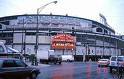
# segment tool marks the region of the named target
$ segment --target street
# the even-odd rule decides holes
[[[38,77],[37,79],[118,79],[117,76],[118,75],[113,75],[109,73],[109,69],[106,67],[98,67],[96,62],[84,62],[86,63],[82,62],[70,62],[72,63],[68,62],[63,62],[62,65],[56,65],[52,64],[49,66],[40,68],[40,72],[41,72]],[[122,77],[121,79],[123,79]]]

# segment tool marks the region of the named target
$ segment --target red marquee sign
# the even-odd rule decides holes
[[[75,45],[76,39],[75,37],[68,34],[58,34],[59,35],[55,35],[53,38],[52,36],[51,45],[52,49],[73,49],[71,50],[75,49]]]

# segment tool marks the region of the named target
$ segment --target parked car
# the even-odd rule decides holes
[[[103,66],[108,66],[109,64],[109,59],[100,59],[97,64],[98,64],[98,67]]]
[[[74,61],[74,56],[72,55],[62,55],[62,61],[65,61],[70,62]]]
[[[10,58],[0,58],[0,79],[36,79],[36,78],[40,72],[37,68],[34,68],[27,65],[22,61],[20,59]]]
[[[110,57],[110,61],[109,68],[111,74],[113,70],[114,69],[120,71],[124,71],[124,56],[114,56]]]

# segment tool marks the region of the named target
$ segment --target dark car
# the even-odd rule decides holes
[[[61,56],[57,55],[50,55],[49,57],[49,61],[54,63],[55,64],[59,63],[60,65],[62,61],[62,60]]]
[[[37,68],[31,67],[30,67],[27,65],[22,61],[18,59],[12,58],[0,58],[0,79],[36,79],[36,78],[40,72]]]

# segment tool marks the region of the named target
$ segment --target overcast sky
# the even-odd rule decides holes
[[[120,34],[124,34],[124,4],[124,0],[56,0],[59,2],[56,4],[51,4],[44,8],[40,14],[50,14],[50,13],[58,15],[64,15],[68,14],[69,16],[73,16],[85,18],[94,20],[99,22],[100,20],[99,13],[103,14],[106,18],[108,23],[116,32]],[[54,0],[0,0],[0,17],[15,15],[30,14],[36,14],[36,9]]]

